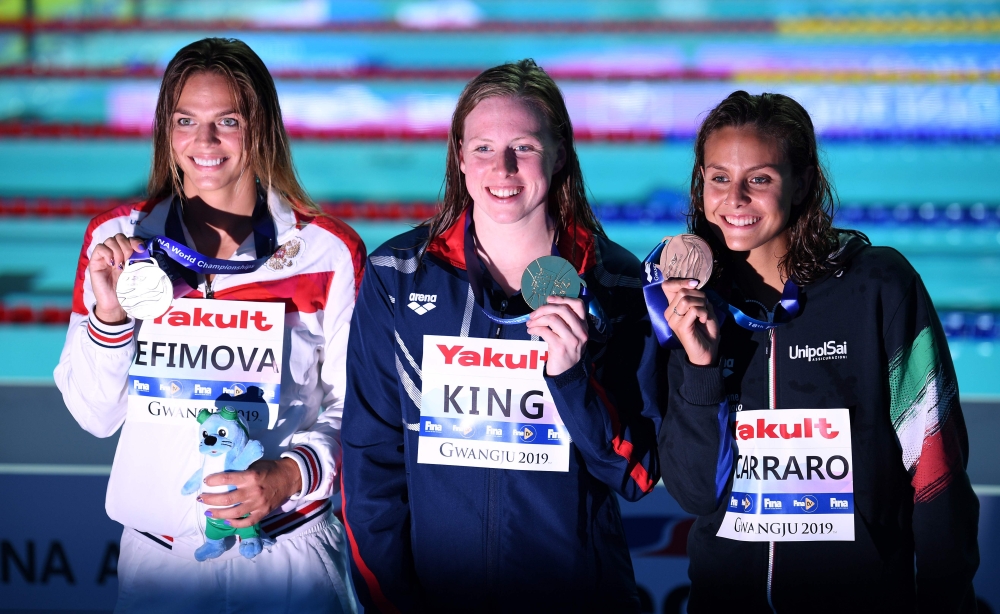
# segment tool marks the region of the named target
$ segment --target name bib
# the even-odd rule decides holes
[[[547,353],[547,344],[539,341],[488,339],[426,335],[424,339],[422,369],[422,391],[418,446],[418,463],[533,471],[568,471],[570,438],[556,408],[543,376]]]
[[[854,503],[850,417],[847,409],[746,410],[731,415],[731,425],[737,451],[734,480],[724,519],[717,536],[742,541],[854,541]]]
[[[195,424],[200,408],[216,411],[216,401],[223,401],[244,417],[251,431],[275,427],[280,399],[281,364],[284,333],[284,304],[203,299],[176,299],[166,313],[157,318],[143,321],[136,334],[137,352],[128,377],[128,420],[160,424]]]

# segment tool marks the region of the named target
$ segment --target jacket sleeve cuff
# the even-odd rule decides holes
[[[290,458],[298,465],[301,477],[301,490],[289,499],[298,500],[318,490],[323,483],[323,467],[318,455],[309,445],[299,445],[279,455],[283,458]]]
[[[582,359],[575,364],[575,365],[556,376],[547,377],[556,387],[561,389],[571,384],[588,379],[588,373],[585,365],[585,361]]]
[[[99,320],[91,313],[88,318],[87,325],[87,332],[90,340],[98,346],[110,349],[117,349],[126,347],[132,344],[135,320],[129,318],[125,324],[117,325],[109,325],[104,323]]]
[[[709,406],[718,406],[725,398],[725,394],[720,370],[717,365],[699,366],[692,364],[685,359],[683,369],[683,381],[679,390],[680,394],[685,400],[694,405]]]

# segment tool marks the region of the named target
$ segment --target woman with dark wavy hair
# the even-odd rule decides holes
[[[637,259],[604,236],[587,202],[568,112],[555,82],[530,59],[486,69],[466,86],[459,99],[450,130],[444,202],[438,214],[418,228],[389,241],[371,255],[351,331],[348,367],[349,391],[344,416],[344,514],[352,546],[355,587],[367,611],[395,612],[562,611],[638,612],[639,601],[616,495],[635,500],[650,491],[658,478],[655,450],[656,407],[639,389],[640,373],[652,371],[648,323],[644,321]]]
[[[344,400],[347,333],[364,259],[364,246],[351,228],[321,213],[296,178],[274,83],[263,62],[243,41],[207,38],[182,47],[166,67],[156,106],[148,200],[115,208],[96,217],[87,228],[74,292],[73,315],[55,378],[71,413],[84,429],[102,438],[121,430],[105,506],[110,517],[124,525],[118,568],[118,612],[353,612],[357,608],[349,585],[343,526],[331,511],[340,487],[340,417]],[[120,278],[129,279],[134,264],[160,276],[162,309],[143,313],[121,295]],[[262,452],[241,464],[210,464],[207,455],[238,449],[239,433],[263,446]],[[264,350],[245,336],[247,330],[284,332]],[[241,418],[208,430],[202,408],[233,418],[228,406]],[[261,371],[275,377],[262,384]]]
[[[794,100],[781,94],[751,95],[737,90],[710,112],[698,132],[691,186],[690,228],[713,247],[716,271],[707,287],[688,279],[667,279],[661,286],[669,304],[662,316],[679,343],[669,358],[669,399],[658,442],[665,484],[684,509],[698,516],[689,536],[690,612],[793,612],[975,611],[972,580],[978,565],[977,531],[978,503],[965,471],[969,449],[954,370],[940,322],[919,276],[896,250],[871,246],[864,236],[832,227],[833,189],[819,159],[810,115]]]

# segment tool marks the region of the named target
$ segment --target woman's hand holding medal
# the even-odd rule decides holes
[[[116,291],[118,280],[123,271],[126,261],[135,250],[143,245],[142,240],[126,237],[123,233],[119,233],[95,247],[88,265],[96,303],[93,313],[100,321],[110,325],[123,323],[128,318],[119,301]]]
[[[546,374],[551,377],[559,375],[575,365],[581,360],[588,338],[588,327],[583,299],[554,295],[547,297],[547,304],[540,306],[532,312],[526,324],[528,333],[539,337],[548,344],[548,360],[546,364]]]
[[[579,298],[585,285],[571,263],[557,256],[544,256],[531,262],[521,276],[521,292],[525,301],[533,310],[526,323],[528,333],[539,337],[548,344],[548,358],[545,369],[547,375],[554,376],[561,374],[579,362],[588,339],[587,311],[583,299]]]
[[[719,319],[702,288],[711,276],[712,265],[711,253],[704,241],[693,235],[680,235],[672,238],[662,252],[660,266],[666,279],[661,285],[669,306],[664,313],[667,323],[685,350],[688,359],[693,365],[705,366],[716,364],[719,342]]]

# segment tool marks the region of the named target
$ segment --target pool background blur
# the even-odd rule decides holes
[[[867,232],[873,243],[898,248],[921,273],[948,333],[971,440],[970,476],[983,502],[982,565],[976,584],[985,608],[1000,612],[1000,430],[1000,187],[995,178],[1000,162],[1000,2],[659,0],[478,0],[401,1],[259,0],[205,2],[148,0],[0,0],[0,390],[5,398],[0,417],[0,609],[110,610],[114,603],[117,526],[103,515],[103,495],[116,438],[97,440],[75,426],[51,381],[61,348],[82,238],[89,216],[142,196],[150,158],[149,130],[160,73],[182,45],[209,35],[241,37],[259,53],[275,77],[298,171],[310,194],[357,229],[370,249],[427,216],[441,193],[448,122],[462,85],[484,67],[531,56],[555,77],[567,98],[590,195],[610,237],[641,257],[663,236],[683,231],[694,134],[705,112],[734,89],[785,92],[800,101],[811,114],[841,203],[835,223]],[[687,517],[660,487],[650,498],[622,510],[648,612],[679,612],[684,600]]]

